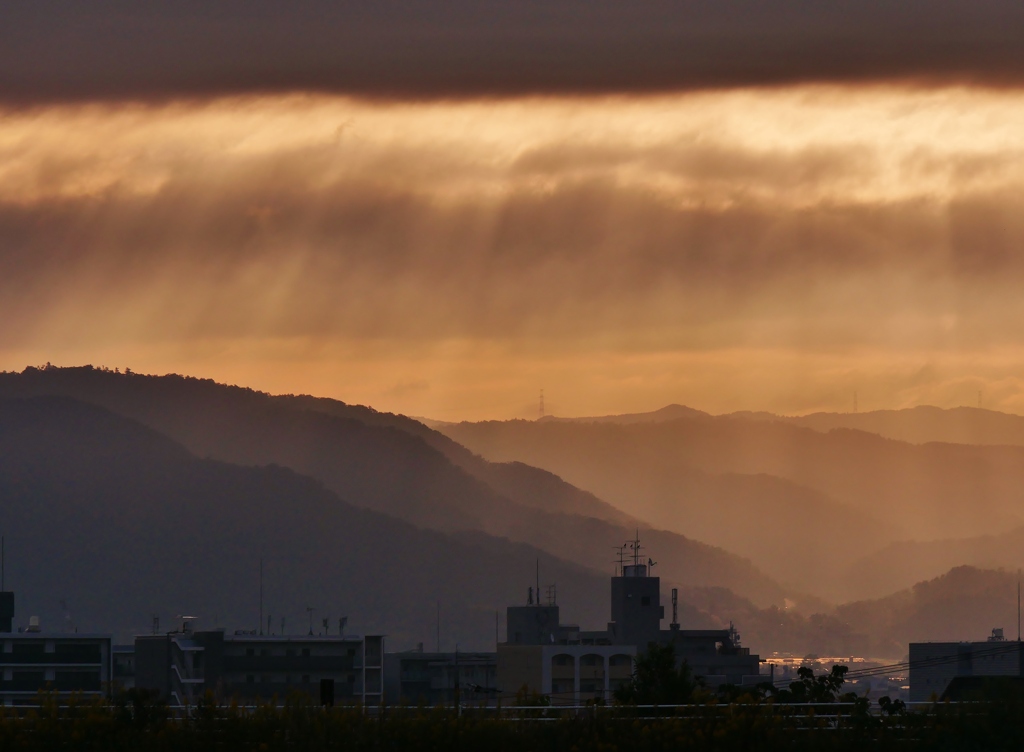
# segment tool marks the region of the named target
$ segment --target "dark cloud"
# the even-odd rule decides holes
[[[1021,278],[1016,256],[1023,235],[1017,226],[991,231],[991,220],[1012,210],[998,196],[950,205],[925,199],[873,204],[821,204],[796,210],[763,200],[725,207],[676,207],[645,191],[599,179],[567,183],[543,194],[518,189],[496,201],[467,199],[447,204],[359,180],[340,181],[316,189],[254,176],[264,170],[242,172],[209,186],[181,178],[151,196],[121,195],[44,200],[28,205],[0,204],[0,314],[8,321],[32,319],[66,306],[84,320],[95,313],[145,317],[148,331],[184,334],[343,334],[359,336],[498,336],[542,326],[557,335],[693,320],[730,320],[748,310],[800,311],[800,301],[856,275],[894,311],[907,302],[889,295],[883,280],[902,273],[921,280],[969,269],[983,280]],[[866,300],[836,302],[840,309],[877,307]],[[7,339],[26,333],[12,328]]]
[[[261,0],[163,0],[141,3],[134,0],[12,0],[0,6],[0,98],[9,102],[169,97],[311,90],[389,97],[433,97],[659,91],[790,83],[913,80],[1017,86],[1024,82],[1024,6],[1017,0],[688,0],[548,0],[420,2],[416,0],[294,0],[284,3]]]

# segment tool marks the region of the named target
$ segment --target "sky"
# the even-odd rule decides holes
[[[1024,46],[1024,7],[1018,2],[610,2],[298,2],[149,3],[16,0],[0,8],[0,318],[0,369],[88,363],[151,373],[185,373],[282,393],[309,393],[442,420],[536,417],[541,388],[549,414],[588,415],[647,410],[675,402],[714,412],[751,409],[798,413],[859,409],[975,405],[1024,414]]]

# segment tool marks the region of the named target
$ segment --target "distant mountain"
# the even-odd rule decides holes
[[[566,418],[550,415],[542,418],[537,422],[607,423],[627,425],[631,424],[664,422],[681,418],[689,418],[712,417],[708,413],[678,404],[672,404],[651,412],[619,414],[593,417]]]
[[[631,513],[666,527],[750,557],[772,575],[828,599],[843,600],[848,593],[836,576],[856,560],[896,540],[919,540],[989,534],[1024,524],[1024,447],[937,444],[914,445],[859,431],[837,429],[826,433],[782,422],[716,416],[638,424],[548,423],[521,421],[466,423],[446,427],[445,434],[491,461],[517,461],[544,468]]]
[[[923,580],[931,579],[959,565],[966,565],[986,569],[1005,569],[1014,572],[1024,567],[1024,525],[1003,533],[969,538],[953,538],[931,541],[903,541],[892,544],[854,562],[844,576],[850,592],[865,597],[884,588],[903,588]]]
[[[407,648],[420,641],[433,646],[440,603],[442,647],[485,648],[493,644],[496,611],[524,599],[538,558],[544,582],[557,581],[570,618],[601,625],[607,618],[607,576],[563,561],[532,547],[476,533],[446,535],[347,504],[316,481],[279,466],[245,467],[195,458],[181,446],[145,426],[97,407],[65,398],[0,399],[0,526],[6,538],[6,585],[16,591],[17,622],[26,623],[30,614],[39,614],[50,629],[64,626],[59,600],[65,600],[76,628],[115,631],[122,640],[134,632],[148,632],[153,614],[169,629],[179,614],[199,615],[201,626],[256,629],[259,625],[259,558],[265,558],[265,610],[277,632],[283,615],[290,634],[307,632],[307,606],[315,608],[313,628],[320,631],[320,619],[348,615],[352,632],[387,632],[392,647]]]
[[[0,374],[0,396],[63,395],[102,406],[165,434],[197,456],[250,466],[280,465],[317,480],[346,501],[445,533],[477,531],[535,546],[584,567],[612,569],[613,549],[632,537],[640,522],[545,471],[519,464],[495,464],[484,461],[450,439],[410,419],[330,400],[293,396],[275,397],[246,389],[180,376],[153,377],[85,368],[27,369],[21,374]],[[719,586],[730,588],[763,605],[782,602],[787,596],[802,603],[806,600],[781,587],[745,559],[677,534],[644,532],[645,541],[658,541],[657,556],[666,584]]]
[[[940,576],[920,582],[877,599],[852,602],[808,616],[779,607],[761,608],[722,588],[689,588],[680,594],[687,604],[683,622],[701,626],[724,626],[723,613],[740,625],[744,644],[763,654],[773,651],[830,656],[855,655],[902,660],[911,641],[957,641],[986,639],[994,628],[1003,628],[1008,637],[1013,637],[1016,627],[1016,573],[962,566],[949,570]]]
[[[288,395],[272,397],[274,402],[301,409],[314,411],[338,417],[355,419],[372,426],[393,427],[418,437],[445,456],[450,461],[512,501],[524,506],[548,511],[587,516],[627,526],[645,526],[642,522],[587,492],[570,485],[554,474],[519,462],[499,463],[488,462],[438,431],[406,416],[379,412],[368,407],[347,404],[334,399]]]
[[[750,421],[783,422],[825,432],[841,428],[864,431],[895,440],[918,444],[938,442],[979,445],[1005,445],[1024,446],[1024,416],[973,407],[943,408],[924,406],[895,410],[882,410],[852,413],[819,412],[801,416],[786,416],[763,411],[742,411],[716,416],[678,404],[672,404],[651,412],[597,417],[563,418],[546,417],[542,420],[583,423],[615,423],[624,425],[667,422],[681,418],[716,417]],[[448,422],[439,426],[457,425]]]
[[[1024,417],[983,409],[967,407],[945,409],[929,406],[920,406],[914,408],[899,410],[884,410],[859,413],[819,413],[803,416],[776,419],[824,432],[840,428],[855,429],[906,442],[918,444],[937,442],[979,445],[1007,445],[1024,446]]]
[[[903,655],[910,641],[961,641],[986,639],[994,628],[1003,628],[1007,636],[1015,635],[1017,619],[1017,573],[960,566],[940,576],[917,584],[880,599],[848,603],[835,609],[834,617],[848,625],[852,632],[871,636],[874,650],[882,655]]]

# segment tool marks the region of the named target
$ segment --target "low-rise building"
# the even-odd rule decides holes
[[[561,623],[558,605],[552,601],[542,606],[530,587],[527,605],[508,607],[506,617],[506,642],[498,645],[498,685],[503,698],[512,699],[525,690],[550,697],[553,703],[576,704],[593,700],[610,700],[616,688],[630,679],[635,658],[652,644],[673,645],[677,661],[685,661],[695,676],[701,677],[709,686],[755,684],[761,682],[759,657],[740,645],[735,629],[707,630],[682,630],[676,619],[676,594],[673,590],[673,620],[668,630],[660,628],[665,612],[661,604],[660,579],[651,574],[652,561],[642,564],[639,557],[640,545],[637,539],[629,544],[633,551],[632,563],[621,561],[616,575],[611,578],[611,619],[605,630],[583,631],[576,625]]]
[[[243,704],[283,700],[292,693],[301,692],[325,704],[356,702],[378,706],[383,700],[384,636],[263,636],[248,632],[226,634],[224,630],[192,631],[186,624],[182,630],[164,635],[138,636],[135,642],[135,687],[155,690],[175,705],[192,705],[208,691],[221,700],[236,699]]]
[[[29,705],[38,703],[39,692],[55,692],[62,700],[73,696],[103,696],[108,692],[111,679],[111,635],[67,632],[48,632],[43,630],[37,617],[30,617],[28,626],[13,632],[14,604],[14,592],[0,592],[0,702],[5,705]]]

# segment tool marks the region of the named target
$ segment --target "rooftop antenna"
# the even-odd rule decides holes
[[[309,628],[308,635],[313,637],[312,620],[312,616],[314,611],[313,607],[306,606],[308,607],[306,609],[308,614],[309,620]]]
[[[259,626],[261,637],[263,634],[263,597],[264,593],[263,574],[263,558],[261,557],[259,562],[260,584],[260,603],[259,607],[260,613]],[[269,633],[269,619],[267,632]]]
[[[634,540],[628,544],[632,550],[633,554],[633,566],[639,566],[640,558],[640,552],[642,547],[640,543],[638,527],[636,531],[636,536]]]
[[[556,605],[557,600],[557,591],[556,584],[550,584],[547,589],[547,595],[548,605],[551,606]]]
[[[538,419],[542,419],[545,415],[544,396],[544,391],[542,388],[540,391],[539,404]]]
[[[282,616],[280,620],[280,626],[281,632],[280,632],[282,636],[285,635],[286,620],[285,616]]]
[[[615,547],[616,549],[617,561],[615,562],[617,567],[616,572],[616,576],[624,576],[624,569],[626,558],[626,549],[628,544],[625,543],[620,546]]]
[[[160,629],[160,622],[158,614],[153,614],[152,619],[152,633],[154,636],[158,634]]]

